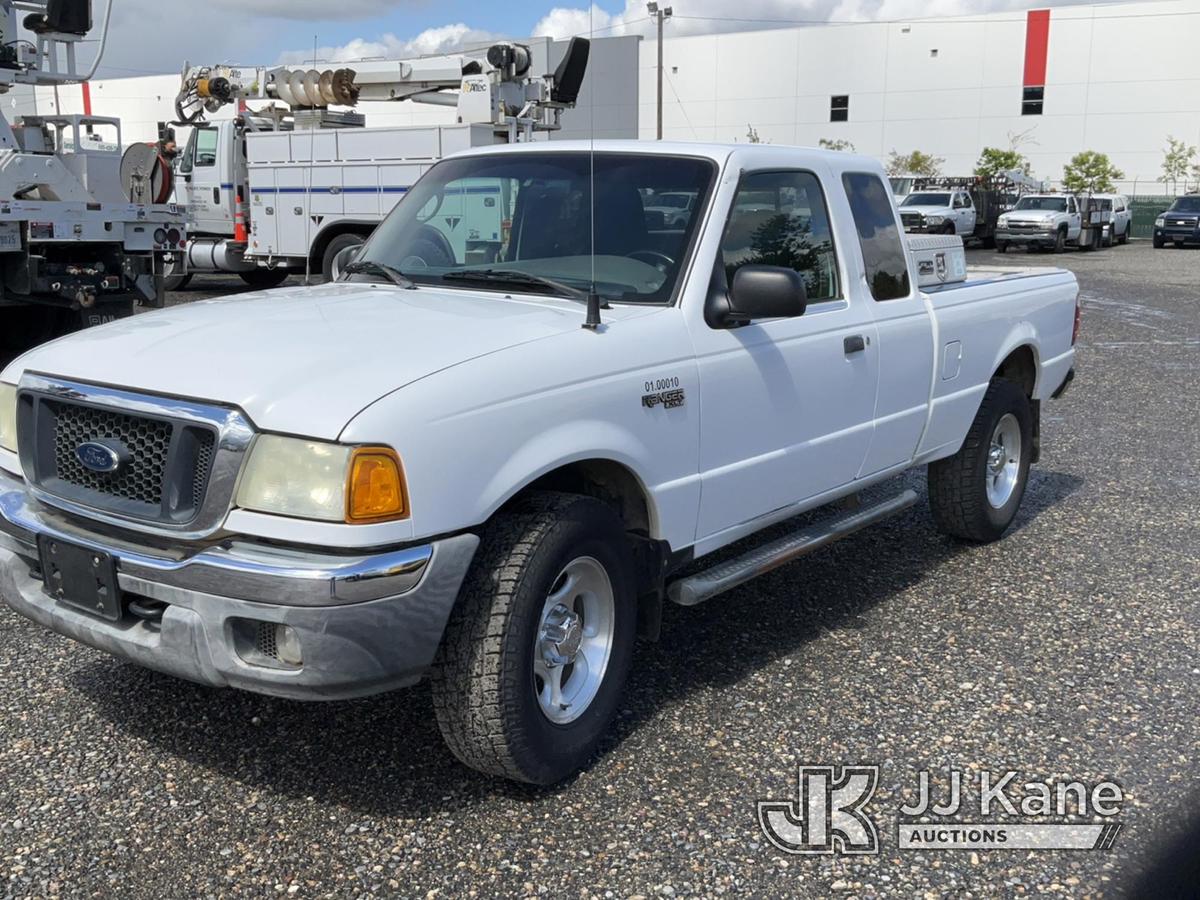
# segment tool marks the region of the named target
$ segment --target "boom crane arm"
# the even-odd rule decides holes
[[[488,123],[502,129],[557,130],[562,109],[575,104],[586,69],[590,46],[587,40],[576,38],[572,40],[561,63],[552,74],[533,76],[534,55],[529,46],[509,42],[494,44],[485,51],[405,60],[364,61],[349,67],[322,70],[283,67],[185,66],[176,103],[178,124],[193,125],[230,104],[274,100],[292,111],[323,110],[336,106],[352,108],[365,101],[410,101],[458,107],[461,122]]]

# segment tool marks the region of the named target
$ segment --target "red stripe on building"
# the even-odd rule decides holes
[[[88,116],[92,116],[92,102],[91,97],[90,84],[86,81],[82,83],[83,111],[84,115]]]
[[[1046,77],[1050,21],[1050,10],[1030,10],[1027,16],[1027,28],[1024,73],[1024,87],[1040,87],[1045,85]]]

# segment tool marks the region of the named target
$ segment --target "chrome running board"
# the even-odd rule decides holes
[[[919,498],[913,490],[906,490],[901,494],[872,506],[841,513],[830,519],[812,524],[733,559],[669,584],[667,590],[669,600],[683,606],[693,606],[738,586],[913,506]]]

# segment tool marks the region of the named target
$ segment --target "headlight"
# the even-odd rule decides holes
[[[1165,226],[1165,217],[1158,217],[1155,221],[1155,227],[1161,228]]]
[[[17,423],[16,386],[0,382],[0,447],[13,452],[17,452]]]
[[[942,224],[944,221],[944,216],[929,216],[925,218],[926,225],[936,226]]]
[[[246,466],[238,492],[237,505],[245,509],[291,517],[335,522],[364,523],[398,519],[408,516],[407,495],[399,459],[390,448],[355,448],[336,444],[272,435],[262,435],[257,438]]]
[[[1007,216],[1000,216],[997,222],[998,227],[1006,227],[1009,221]]]

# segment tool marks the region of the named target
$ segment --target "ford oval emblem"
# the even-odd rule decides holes
[[[75,451],[77,458],[84,467],[94,472],[107,474],[116,472],[121,464],[121,456],[117,450],[98,442],[90,441],[78,446]]]

